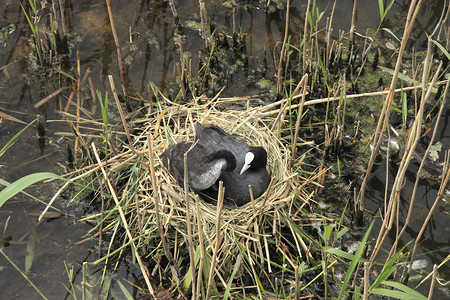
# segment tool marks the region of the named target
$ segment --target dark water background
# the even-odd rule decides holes
[[[28,9],[28,1],[5,0],[0,3],[0,29],[12,23],[17,27],[9,37],[0,41],[0,110],[29,123],[39,115],[46,114],[46,143],[42,150],[39,145],[35,126],[30,127],[13,147],[0,158],[0,178],[12,182],[30,173],[46,171],[61,173],[67,164],[65,143],[70,139],[60,133],[70,131],[56,112],[56,101],[50,101],[44,108],[36,109],[32,105],[60,87],[56,78],[42,78],[27,58],[31,51],[29,42],[30,30],[19,3]],[[11,236],[12,240],[4,251],[23,271],[29,235],[36,236],[35,258],[29,274],[30,280],[50,299],[70,298],[63,284],[69,285],[64,263],[74,268],[77,284],[81,279],[80,267],[83,261],[93,261],[97,258],[94,241],[78,243],[92,226],[76,220],[86,212],[84,206],[73,204],[67,207],[70,200],[63,196],[59,198],[55,206],[68,213],[65,217],[37,223],[37,217],[45,206],[22,195],[17,195],[0,209],[0,233],[7,226],[3,237]],[[120,41],[129,90],[145,95],[150,80],[164,91],[171,92],[171,83],[176,75],[175,63],[179,61],[179,52],[174,35],[173,14],[165,1],[111,1],[117,33]],[[106,75],[112,74],[119,87],[119,75],[115,46],[104,1],[64,1],[66,14],[65,25],[72,51],[69,57],[71,67],[75,68],[78,49],[82,75],[90,67],[95,88],[101,91],[110,91]],[[247,34],[247,51],[250,69],[261,63],[265,54],[268,64],[267,78],[276,71],[272,57],[275,43],[281,41],[284,33],[284,10],[269,15],[254,0],[255,6],[247,10],[236,10],[236,27]],[[450,226],[444,209],[438,209],[423,239],[419,255],[424,252],[430,265],[440,263],[449,253]],[[0,255],[0,284],[2,299],[36,299],[41,298],[27,281]],[[426,33],[430,33],[438,20],[445,1],[424,1],[413,32],[414,47],[422,50],[425,46]],[[369,28],[376,28],[379,22],[378,1],[359,0],[355,30],[363,34]],[[208,16],[220,31],[232,34],[232,12],[220,1],[206,1]],[[251,79],[238,71],[230,79],[223,95],[228,96],[252,95],[260,91]],[[384,26],[401,35],[410,1],[396,1],[386,18]],[[368,209],[377,210],[384,197],[384,169],[378,168],[367,192]],[[291,11],[291,26],[292,44],[297,45],[301,36],[307,1],[293,1]],[[333,24],[335,38],[340,29],[349,32],[353,1],[338,1]],[[438,188],[423,180],[418,190],[417,205],[425,212],[432,206]],[[200,21],[198,1],[176,1],[178,15],[183,24],[189,20]],[[193,53],[205,49],[198,30],[186,29],[183,45],[184,50]],[[2,119],[0,126],[0,149],[25,125]],[[57,183],[49,185],[39,185],[26,191],[48,203],[58,187]],[[123,263],[112,277],[133,282],[142,280],[138,270]],[[447,125],[450,113],[447,107],[442,119],[438,138],[443,144],[443,149],[448,149],[450,129]],[[406,243],[416,236],[424,216],[413,221],[408,232],[402,239]],[[325,10],[324,19],[330,15],[333,1],[316,1],[321,11]],[[415,165],[412,165],[407,184],[412,186]],[[99,278],[100,266],[90,270]],[[447,268],[443,268],[443,277],[450,278]],[[193,54],[193,67],[197,65]],[[402,205],[407,208],[406,198]],[[121,292],[115,288],[120,298]]]

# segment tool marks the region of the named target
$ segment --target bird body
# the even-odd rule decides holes
[[[266,169],[267,153],[262,147],[251,147],[245,142],[232,136],[220,128],[213,125],[205,127],[198,122],[195,127],[196,135],[195,142],[183,142],[170,146],[162,155],[163,164],[175,178],[180,186],[184,186],[184,153],[188,151],[188,177],[190,187],[201,195],[206,201],[211,202],[217,200],[219,181],[223,181],[225,189],[225,205],[240,206],[251,201],[249,186],[252,185],[252,194],[255,199],[264,193],[270,183],[270,176]]]
[[[229,150],[236,158],[236,168],[230,171],[224,171],[218,179],[222,181],[225,188],[225,200],[228,204],[240,206],[245,204],[251,201],[249,186],[252,185],[252,192],[254,199],[262,195],[267,188],[270,182],[270,175],[266,169],[267,157],[267,152],[261,147],[251,147],[245,142],[230,135],[219,127],[212,125],[207,127],[203,126],[199,123],[196,124],[196,140],[207,142],[209,146],[216,151],[223,150]],[[218,187],[218,183],[203,192],[212,198],[217,200]],[[254,167],[248,166],[249,167],[240,174],[246,164],[246,156],[253,156]]]
[[[235,157],[229,151],[216,151],[201,142],[191,143],[193,142],[181,142],[169,147],[162,155],[162,160],[164,165],[175,178],[180,186],[184,186],[184,155],[187,151],[188,173],[188,181],[191,188],[197,191],[204,190],[210,187],[217,182],[222,171],[234,169],[236,165]]]

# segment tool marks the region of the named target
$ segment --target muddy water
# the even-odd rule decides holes
[[[9,0],[0,2],[0,27],[11,33],[0,38],[0,111],[12,115],[28,124],[38,116],[44,116],[45,143],[40,145],[35,125],[31,126],[12,147],[0,159],[0,178],[11,182],[33,172],[50,171],[63,174],[67,166],[66,143],[72,140],[66,133],[71,131],[56,112],[59,107],[57,99],[50,100],[43,108],[35,109],[34,104],[66,83],[58,74],[42,72],[30,58],[32,51],[29,41],[30,28],[18,2]],[[62,195],[54,205],[66,214],[47,219],[37,224],[37,216],[45,206],[23,195],[19,195],[0,208],[0,231],[10,242],[2,251],[23,271],[28,248],[35,258],[27,276],[49,299],[71,298],[64,286],[70,286],[64,263],[74,271],[74,283],[80,285],[82,262],[96,260],[95,241],[82,241],[85,234],[92,226],[76,220],[88,211],[84,206],[70,203],[69,195]],[[141,1],[121,0],[111,2],[117,32],[121,45],[125,77],[129,90],[146,96],[148,82],[153,81],[164,93],[172,94],[179,88],[172,83],[176,75],[176,63],[180,60],[172,12],[165,1]],[[248,73],[238,69],[229,76],[223,96],[238,96],[254,94],[261,90],[255,82],[265,77],[271,79],[275,73],[273,57],[280,49],[277,45],[284,33],[284,12],[266,13],[260,4],[237,10],[234,18],[229,8],[220,1],[206,1],[208,15],[219,31],[231,34],[233,26],[247,35]],[[57,20],[60,29],[67,32],[71,51],[68,56],[70,64],[65,71],[77,77],[75,70],[78,52],[82,76],[89,67],[94,86],[103,93],[110,90],[106,75],[113,74],[118,87],[119,79],[116,51],[105,3],[101,1],[64,1],[65,18]],[[434,251],[425,255],[430,263],[439,263],[448,253],[450,230],[445,209],[437,210],[431,226],[427,230],[420,253]],[[39,299],[39,294],[1,254],[0,259],[0,284],[3,299]],[[204,49],[204,43],[197,29],[187,26],[187,21],[200,21],[198,1],[176,1],[176,10],[184,26],[183,50],[192,54],[194,68],[199,64],[195,54]],[[431,32],[445,1],[425,1],[413,33],[416,49],[424,46],[425,36],[423,32]],[[356,22],[357,31],[364,33],[366,29],[377,27],[379,20],[377,1],[359,1]],[[367,193],[369,209],[376,211],[381,204],[384,190],[384,172],[379,167]],[[302,29],[306,7],[303,1],[294,1],[291,11],[291,23],[292,44],[297,46]],[[339,1],[334,18],[334,34],[340,29],[349,31],[353,1]],[[409,1],[396,1],[383,26],[399,29],[404,23]],[[431,207],[437,188],[424,180],[419,189],[418,212],[424,213]],[[0,126],[0,149],[25,125],[2,119]],[[47,203],[59,185],[54,183],[50,185],[39,185],[26,191]],[[137,281],[141,279],[137,270],[122,262],[114,279]],[[439,137],[443,144],[443,149],[449,149],[447,121],[450,115],[447,110]],[[316,1],[325,18],[331,13],[332,1]],[[413,226],[404,239],[405,243],[416,236],[421,224],[413,221]],[[43,18],[39,29],[43,35],[47,30],[48,19]],[[98,277],[98,273],[92,282],[94,294],[98,294]],[[450,278],[448,268],[441,271],[446,278]],[[60,101],[65,104],[68,94],[63,93]],[[262,75],[261,66],[267,60],[267,67]],[[113,280],[113,291],[121,294]],[[28,11],[28,1],[20,1]],[[95,268],[88,271],[94,274],[100,270]]]

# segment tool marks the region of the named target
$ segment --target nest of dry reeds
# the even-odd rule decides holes
[[[279,219],[278,211],[283,208],[288,208],[294,214],[307,196],[301,188],[300,176],[291,169],[292,155],[291,150],[279,141],[277,121],[284,112],[279,108],[281,103],[243,109],[217,109],[229,104],[214,100],[201,105],[198,101],[182,106],[173,104],[160,108],[157,115],[148,122],[136,145],[142,145],[142,149],[136,148],[149,159],[150,165],[148,172],[141,182],[138,194],[139,209],[133,212],[141,216],[131,218],[140,222],[133,222],[132,228],[135,232],[152,233],[155,239],[162,238],[162,243],[177,248],[182,248],[185,242],[196,254],[212,264],[219,263],[215,270],[225,277],[228,259],[232,260],[228,267],[232,268],[243,246],[256,256],[250,259],[261,261],[270,257],[267,240],[273,240],[272,231],[264,228],[264,223]],[[177,184],[175,180],[163,166],[159,156],[170,145],[181,141],[194,140],[195,134],[194,129],[197,122],[206,125],[216,125],[251,145],[263,146],[268,152],[268,170],[273,180],[266,192],[259,198],[238,208],[223,208],[203,201],[191,191],[186,191]],[[173,252],[167,248],[161,249],[166,256],[172,256],[167,251]],[[154,225],[161,227],[158,235]],[[293,205],[294,198],[297,204]],[[173,246],[177,241],[179,245]]]

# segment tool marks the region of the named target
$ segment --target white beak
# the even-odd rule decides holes
[[[240,176],[241,175],[247,170],[250,168],[250,164],[245,164],[242,168],[240,172]]]

